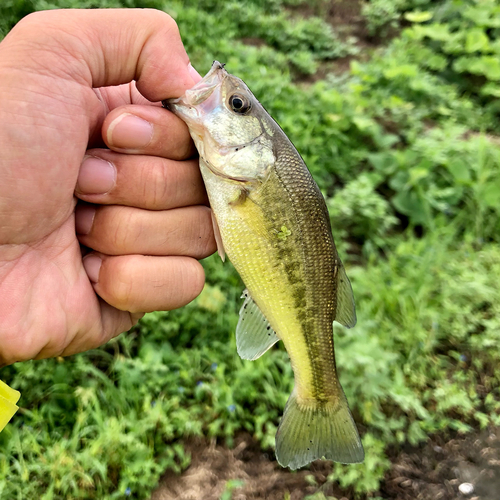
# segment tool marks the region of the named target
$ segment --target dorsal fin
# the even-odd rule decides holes
[[[253,300],[246,289],[241,296],[245,298],[239,314],[239,321],[236,330],[236,335],[237,351],[242,359],[251,360],[257,359],[276,343],[279,339],[267,320]]]
[[[356,323],[356,317],[354,297],[351,285],[345,271],[344,266],[340,264],[337,275],[337,308],[335,320],[341,324],[349,328],[354,327]]]

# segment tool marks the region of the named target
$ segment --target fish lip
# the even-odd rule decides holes
[[[228,72],[224,68],[225,64],[215,61],[214,61],[210,70],[203,78],[190,89],[189,89],[180,97],[167,99],[162,101],[162,105],[167,109],[175,113],[181,109],[186,107],[196,111],[195,107],[207,100],[211,96],[213,92],[223,81],[228,76]]]

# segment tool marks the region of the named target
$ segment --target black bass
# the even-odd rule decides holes
[[[187,123],[200,156],[200,166],[215,219],[214,226],[221,258],[227,254],[247,287],[236,333],[238,353],[244,359],[257,359],[279,340],[283,341],[290,358],[295,377],[295,387],[288,401],[276,435],[276,457],[281,465],[296,469],[322,457],[344,463],[359,463],[365,458],[362,444],[336,373],[332,324],[334,320],[349,328],[356,324],[355,306],[351,286],[335,247],[326,205],[319,189],[298,152],[278,125],[269,115],[242,80],[229,74],[219,62],[215,62],[208,74],[182,97],[164,101],[164,105]]]

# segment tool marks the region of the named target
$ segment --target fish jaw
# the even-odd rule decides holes
[[[223,65],[215,60],[210,70],[205,77],[191,88],[187,90],[183,96],[162,101],[163,106],[171,111],[185,121],[190,129],[191,134],[197,145],[203,141],[204,133],[204,128],[203,126],[205,119],[219,107],[221,103],[221,88],[224,80],[228,74]]]

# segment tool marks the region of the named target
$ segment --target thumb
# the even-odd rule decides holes
[[[136,80],[139,91],[151,102],[178,96],[194,85],[193,73],[175,21],[166,13],[150,9],[103,9],[81,10],[74,9],[36,12],[22,19],[1,43],[2,59],[10,59],[14,65],[20,54],[25,55],[27,51],[31,54],[28,64],[36,71],[51,72],[53,77],[61,77],[94,88],[121,84]]]

